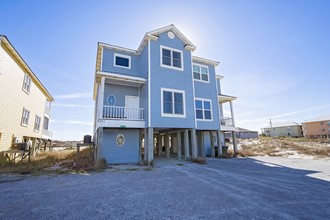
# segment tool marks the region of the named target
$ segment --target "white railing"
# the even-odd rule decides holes
[[[44,129],[42,131],[42,135],[50,138],[52,137],[52,132],[48,130]]]
[[[220,119],[221,125],[224,126],[234,126],[233,119],[229,117],[223,117],[221,118]]]
[[[103,108],[103,118],[105,119],[124,120],[144,120],[144,109],[142,108],[129,108],[116,106],[112,106],[104,105]]]

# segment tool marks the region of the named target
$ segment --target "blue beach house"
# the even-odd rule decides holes
[[[97,159],[105,158],[108,164],[125,163],[135,163],[142,162],[151,163],[159,157],[175,157],[179,160],[197,157],[216,156],[221,156],[225,132],[232,132],[234,147],[236,151],[235,125],[232,102],[236,97],[221,94],[220,82],[223,77],[216,74],[215,68],[220,63],[208,59],[193,56],[193,52],[196,48],[173,24],[165,27],[146,33],[137,50],[129,49],[104,43],[98,43],[93,97],[95,101],[94,132],[94,142],[97,148],[96,155]],[[230,106],[231,117],[223,117],[223,106],[226,102]]]

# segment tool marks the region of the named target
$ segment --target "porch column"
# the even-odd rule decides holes
[[[223,146],[222,141],[223,139],[222,134],[220,130],[217,131],[218,139],[218,157],[220,158],[222,155],[222,144]]]
[[[153,128],[149,127],[148,130],[148,157],[147,156],[148,160],[148,165],[152,165],[153,164],[154,156],[154,143]]]
[[[235,126],[235,122],[234,118],[233,105],[231,100],[230,103],[230,107],[232,122],[234,128]]]
[[[184,140],[185,156],[185,160],[189,160],[190,159],[189,156],[190,158],[189,147],[189,142],[188,129],[185,129],[184,132]]]
[[[158,133],[157,138],[158,153],[158,156],[161,156],[162,148],[162,142],[160,133]]]
[[[197,158],[197,146],[196,133],[196,129],[191,129],[192,149],[192,156],[193,158]]]
[[[200,134],[201,137],[200,138],[201,144],[200,142],[201,146],[201,155],[202,157],[206,157],[205,153],[204,138],[204,131],[201,131]]]
[[[142,142],[143,138],[142,131],[140,128],[139,139],[139,162],[142,162],[143,161],[142,152]]]
[[[97,145],[97,160],[99,161],[101,158],[102,145],[103,141],[103,127],[99,127],[97,131],[98,132]]]
[[[148,128],[145,128],[144,131],[144,162],[147,162],[148,160]]]
[[[234,131],[232,131],[232,138],[234,151],[234,155],[236,156],[238,152],[237,148],[236,137],[236,132]]]
[[[167,132],[165,135],[165,143],[166,153],[166,157],[169,158],[170,156],[169,141],[169,135]]]
[[[214,158],[215,156],[215,148],[214,144],[213,131],[210,131],[210,141],[211,153],[211,157]]]
[[[178,160],[181,160],[181,132],[179,131],[176,132],[177,140],[177,145],[176,143],[177,147],[177,154]]]

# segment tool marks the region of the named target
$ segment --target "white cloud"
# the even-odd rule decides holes
[[[68,99],[83,98],[92,98],[92,93],[68,93],[70,94],[65,94],[57,95],[56,94],[55,99]]]

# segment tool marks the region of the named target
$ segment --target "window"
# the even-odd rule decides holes
[[[125,143],[125,138],[123,134],[118,134],[116,138],[116,140],[117,146],[122,147]]]
[[[48,130],[49,120],[49,118],[48,117],[44,117],[44,124],[43,128],[46,130]]]
[[[107,104],[111,106],[114,106],[116,103],[116,97],[113,95],[109,95],[107,98]]]
[[[325,122],[320,122],[321,125],[325,124],[323,123]]]
[[[31,84],[31,78],[26,74],[25,73],[23,84],[23,90],[28,93],[30,92]]]
[[[160,50],[161,52],[161,66],[180,70],[183,70],[183,64],[182,51],[162,46],[161,46]]]
[[[203,99],[196,99],[195,101],[196,117],[197,119],[202,120],[212,120],[212,113],[211,104],[211,100]]]
[[[115,53],[114,56],[114,66],[126,68],[131,68],[131,57],[126,55],[123,55]]]
[[[40,117],[36,115],[35,120],[34,130],[37,131],[41,130],[40,129],[41,118]]]
[[[194,80],[202,81],[205,82],[209,82],[209,78],[208,67],[206,66],[201,65],[197,64],[193,64],[193,72]]]
[[[161,101],[162,99],[161,105],[162,111],[161,109],[162,116],[175,117],[185,117],[185,92],[181,90],[166,89],[162,88],[161,91]]]
[[[329,122],[328,120],[327,125],[330,126],[330,121]]]
[[[21,123],[23,126],[27,126],[29,121],[29,115],[30,113],[27,109],[23,108],[22,120]]]

